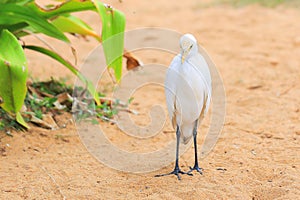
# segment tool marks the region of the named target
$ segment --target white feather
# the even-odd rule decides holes
[[[193,130],[196,119],[200,123],[208,110],[211,99],[211,78],[208,65],[203,57],[198,52],[196,39],[190,35],[184,35],[180,41],[182,52],[173,59],[167,72],[165,83],[165,92],[168,111],[174,130],[178,126],[181,133],[181,140],[184,144],[188,143],[193,134]],[[189,53],[186,57],[185,61],[181,64],[181,58],[183,55],[183,50],[186,50],[184,45],[188,45],[192,44]]]

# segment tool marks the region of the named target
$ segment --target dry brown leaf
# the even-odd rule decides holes
[[[62,93],[56,96],[58,102],[61,104],[65,102],[72,102],[73,100],[73,99],[70,95],[69,93],[65,92],[63,93]]]
[[[49,114],[44,114],[43,117],[43,119],[40,119],[36,117],[33,115],[31,115],[31,117],[30,121],[40,126],[40,127],[53,130],[58,129],[58,127],[52,116]]]
[[[42,97],[48,97],[53,98],[54,96],[50,94],[43,92],[31,86],[33,84],[29,82],[27,82],[27,87],[30,93],[33,95],[41,98]]]
[[[128,70],[134,70],[138,68],[140,66],[142,66],[142,62],[136,57],[131,53],[126,51],[124,51],[124,55],[123,56],[127,59],[126,64],[127,71]]]

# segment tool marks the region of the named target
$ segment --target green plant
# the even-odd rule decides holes
[[[33,50],[51,57],[61,63],[85,83],[88,90],[92,95],[97,105],[101,105],[98,95],[92,83],[88,80],[77,70],[75,66],[66,60],[56,52],[39,46],[29,45],[21,45],[17,40],[26,35],[40,33],[68,43],[71,43],[64,33],[71,33],[94,37],[98,42],[104,42],[103,45],[107,64],[115,71],[115,78],[119,81],[121,77],[122,67],[122,56],[124,39],[125,19],[124,15],[119,11],[96,0],[67,0],[57,6],[47,6],[47,9],[42,8],[37,5],[34,0],[2,0],[0,3],[0,69],[1,73],[0,82],[0,98],[4,101],[0,105],[5,111],[13,115],[19,123],[28,128],[28,126],[19,112],[24,102],[27,90],[26,85],[28,71],[27,66],[27,62],[23,48]],[[102,32],[100,36],[85,23],[80,19],[70,14],[86,10],[94,11],[98,13],[102,21]],[[116,39],[107,40],[117,35]]]
[[[72,94],[73,90],[71,86],[66,84],[65,82],[56,80],[51,77],[51,80],[49,81],[42,82],[38,81],[32,82],[31,86],[36,89],[43,93],[45,93],[49,95],[55,96],[60,94],[64,92],[66,92],[70,94]]]
[[[50,81],[40,82],[33,82],[29,84],[30,92],[27,93],[25,100],[25,105],[28,111],[33,112],[36,118],[42,119],[42,115],[45,114],[50,111],[52,112],[56,109],[57,110],[55,106],[55,102],[58,100],[57,96],[66,93],[70,95],[72,95],[73,91],[72,87],[60,81],[54,80],[52,77]],[[70,105],[65,105],[65,106],[64,110],[69,111],[71,110],[71,102]]]
[[[8,129],[23,130],[24,128],[24,126],[20,125],[21,124],[17,122],[16,119],[13,118],[5,111],[0,107],[0,131],[6,131],[6,133],[9,133]]]
[[[96,110],[97,114],[98,117],[105,120],[105,119],[109,119],[111,118],[118,113],[118,111],[117,106],[119,105],[109,105],[108,102],[104,102],[103,104],[96,106]]]
[[[22,48],[17,40],[12,33],[7,30],[2,30],[0,37],[0,69],[1,73],[0,84],[0,96],[3,102],[1,105],[2,108],[9,113],[12,113],[16,115],[16,119],[19,123],[28,128],[28,126],[24,120],[19,112],[23,104],[27,91],[26,82],[28,70],[27,69],[27,62]]]

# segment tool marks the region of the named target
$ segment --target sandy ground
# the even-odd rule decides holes
[[[184,176],[180,182],[174,176],[155,178],[155,174],[168,172],[173,169],[173,163],[155,172],[137,174],[121,172],[110,168],[100,163],[88,153],[78,136],[69,115],[63,115],[58,118],[60,124],[67,124],[67,128],[49,132],[39,128],[33,128],[27,132],[13,132],[14,137],[8,137],[1,133],[0,148],[0,199],[177,199],[300,199],[300,125],[299,121],[300,109],[300,58],[300,10],[280,7],[273,10],[254,5],[241,8],[218,6],[204,7],[195,0],[187,0],[183,2],[169,1],[138,1],[130,0],[120,3],[116,0],[108,2],[123,11],[127,18],[127,30],[142,27],[161,27],[194,34],[213,59],[223,79],[226,92],[226,121],[217,145],[209,155],[199,162],[204,169],[204,175]],[[159,144],[175,139],[175,134],[168,123],[158,138],[143,142],[133,139],[108,123],[100,123],[109,132],[108,138],[121,148],[145,152],[159,147]],[[148,123],[149,119],[147,112],[156,102],[164,102],[163,88],[148,85],[147,88],[141,88],[135,95],[133,107],[142,114],[138,117],[132,117],[141,125]],[[40,55],[29,53],[31,75],[35,78],[42,79],[49,78],[49,75],[67,77],[72,81],[72,75],[56,63]],[[95,47],[95,41],[86,42],[76,40],[75,47],[80,47],[78,51],[79,62],[83,62],[89,51]],[[169,57],[154,57],[155,54],[141,52],[139,56],[147,62],[154,61],[165,64],[170,62]],[[193,148],[191,148],[181,157],[180,164],[185,171],[193,162]],[[84,14],[84,18],[92,22],[95,27],[99,23],[92,14]],[[207,121],[205,121],[199,132],[207,129]],[[58,43],[57,50],[65,50],[62,44]],[[103,85],[104,90],[110,91],[110,85]],[[217,170],[218,167],[226,168],[226,171]],[[69,56],[66,50],[64,56]],[[199,144],[203,138],[199,137]]]

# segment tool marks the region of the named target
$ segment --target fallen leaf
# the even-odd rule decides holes
[[[65,109],[66,107],[66,105],[62,105],[59,101],[56,101],[52,104],[54,105],[56,109],[61,110]]]
[[[43,117],[43,119],[40,119],[36,117],[33,115],[31,115],[31,117],[30,121],[40,126],[40,127],[53,130],[58,129],[58,127],[52,116],[49,114],[44,114]]]
[[[143,65],[143,64],[137,57],[133,56],[130,52],[124,51],[124,55],[123,56],[127,59],[126,64],[127,71],[128,70],[136,70],[138,67]]]
[[[62,104],[66,102],[72,102],[73,100],[73,99],[70,95],[69,93],[65,92],[63,93],[62,93],[56,96],[57,100],[60,104]]]

